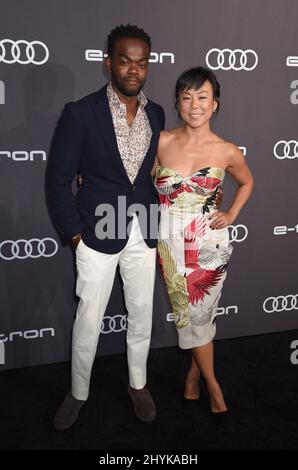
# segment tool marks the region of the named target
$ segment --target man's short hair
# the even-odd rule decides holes
[[[151,39],[149,35],[143,30],[134,25],[126,24],[128,25],[123,25],[117,26],[112,30],[108,36],[107,53],[109,57],[112,57],[117,40],[124,38],[134,38],[143,40],[148,46],[151,52]]]

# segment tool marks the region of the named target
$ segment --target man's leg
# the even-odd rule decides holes
[[[148,390],[145,386],[147,379],[147,360],[151,337],[153,305],[153,298],[155,278],[156,262],[156,248],[152,249],[147,246],[142,237],[137,217],[134,216],[131,233],[128,242],[119,259],[120,271],[123,282],[125,301],[128,312],[127,331],[127,354],[129,373],[129,381],[130,385],[129,389],[130,395],[134,402],[137,416],[144,421],[152,421],[155,416],[155,406]],[[141,391],[136,395],[134,391]],[[133,399],[137,399],[138,403]]]
[[[76,255],[78,276],[77,281],[76,293],[80,299],[73,328],[72,353],[72,394],[76,399],[83,400],[87,400],[89,392],[89,387],[91,371],[96,353],[100,330],[103,318],[112,288],[115,276],[115,272],[119,259],[120,253],[110,255],[98,252],[86,246],[84,243],[80,242],[78,246]]]
[[[73,329],[72,354],[72,391],[67,396],[57,413],[55,417],[54,425],[56,429],[61,431],[70,427],[76,420],[80,410],[88,397],[91,371],[96,352],[101,325],[102,321],[110,295],[120,254],[110,255],[98,252],[88,247],[81,241],[78,246],[76,251],[77,273],[78,273],[76,293],[80,298]]]

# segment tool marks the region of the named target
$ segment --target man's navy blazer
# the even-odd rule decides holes
[[[129,180],[119,152],[106,90],[107,85],[98,91],[89,95],[78,101],[66,104],[57,125],[52,142],[46,174],[46,194],[49,211],[60,234],[68,241],[78,233],[82,233],[83,241],[91,248],[104,253],[116,253],[122,250],[126,244],[128,239],[127,231],[119,237],[117,232],[119,215],[124,216],[125,229],[132,219],[126,213],[127,208],[133,204],[141,204],[147,209],[147,235],[143,236],[149,248],[156,247],[157,234],[150,234],[150,205],[156,205],[157,201],[151,175],[151,171],[155,159],[160,131],[164,128],[164,112],[161,106],[149,100],[145,107],[152,130],[152,136],[149,148],[133,184]],[[114,208],[115,216],[116,237],[98,238],[95,232],[96,225],[102,217],[107,217],[105,212],[101,217],[95,214],[96,208],[102,204],[108,204]],[[83,176],[83,183],[75,198],[72,189],[72,183],[75,176],[78,172]],[[119,196],[125,196],[118,207]],[[126,210],[122,205],[126,201]]]

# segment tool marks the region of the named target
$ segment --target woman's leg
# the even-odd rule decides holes
[[[192,361],[191,366],[188,372],[185,384],[184,398],[188,399],[189,400],[195,400],[199,399],[199,388],[200,370],[194,357],[192,353]]]
[[[214,362],[213,341],[203,346],[197,347],[192,349],[192,353],[198,367],[206,381],[209,394],[210,398],[210,404],[212,412],[216,413],[223,412],[227,410],[227,408],[221,388],[219,384],[216,379],[214,371]]]

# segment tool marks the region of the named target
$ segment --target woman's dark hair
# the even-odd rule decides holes
[[[123,25],[117,26],[112,30],[108,36],[107,52],[109,57],[112,57],[117,40],[124,38],[129,38],[140,39],[144,41],[148,46],[151,51],[151,39],[149,35],[142,29],[134,25],[126,24],[128,25]]]
[[[218,113],[220,102],[220,85],[214,73],[210,69],[203,67],[199,66],[188,70],[182,73],[178,78],[176,83],[175,92],[175,108],[179,114],[179,108],[178,108],[180,92],[181,93],[188,90],[193,89],[197,90],[202,86],[205,81],[209,81],[212,87],[213,93],[213,97],[216,101],[218,105],[216,111]]]

